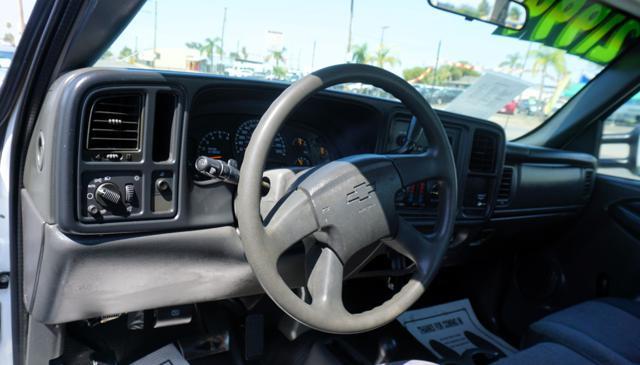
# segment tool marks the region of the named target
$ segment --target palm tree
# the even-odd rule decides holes
[[[548,47],[542,46],[537,50],[531,51],[531,54],[534,58],[534,63],[532,69],[532,75],[534,76],[539,73],[541,77],[539,95],[538,99],[542,102],[545,80],[551,75],[548,75],[549,67],[552,67],[556,73],[556,80],[558,81],[554,95],[558,94],[566,85],[569,73],[566,66],[565,51],[550,48]],[[550,111],[554,97],[552,97],[544,108],[546,112]]]
[[[368,52],[368,43],[364,43],[359,45],[355,45],[351,48],[352,52],[352,61],[353,63],[364,64],[369,63],[371,59],[371,57]]]
[[[279,67],[281,62],[286,64],[286,61],[284,57],[284,53],[286,52],[286,48],[282,48],[281,50],[270,50],[268,55],[267,55],[265,59],[267,62],[273,60],[275,63],[276,67]]]
[[[510,73],[514,71],[516,69],[522,68],[523,66],[521,62],[520,64],[521,56],[519,53],[515,53],[507,55],[505,61],[499,64],[499,67],[507,67]]]
[[[230,52],[229,55],[231,59],[236,60],[247,60],[248,58],[248,51],[247,53],[246,47],[242,47],[242,48],[240,51]]]
[[[383,46],[378,48],[378,49],[374,57],[374,61],[376,65],[382,68],[387,64],[392,67],[400,63],[398,59],[394,57],[389,55],[390,49]]]
[[[285,60],[284,53],[286,52],[286,48],[283,48],[279,50],[274,49],[269,51],[269,53],[264,60],[268,62],[272,60],[275,64],[272,70],[273,76],[277,78],[277,79],[281,79],[285,77],[287,73],[286,67],[280,65],[286,63],[286,58]]]
[[[205,55],[210,63],[211,70],[213,71],[214,67],[214,54],[218,54],[221,58],[222,56],[221,38],[217,37],[212,39],[210,38],[205,39],[204,43],[194,42],[190,42],[186,43],[186,46],[191,49],[194,49],[199,51],[201,55]]]

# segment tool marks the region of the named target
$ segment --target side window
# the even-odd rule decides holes
[[[640,91],[621,106],[605,120],[603,128],[603,134],[599,154],[599,173],[621,177],[640,180],[640,158],[639,154],[640,132]]]
[[[13,59],[16,48],[20,40],[26,24],[36,1],[32,0],[19,0],[17,1],[0,1],[0,90]]]

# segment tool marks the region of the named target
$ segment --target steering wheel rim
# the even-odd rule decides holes
[[[271,105],[260,121],[250,140],[240,172],[236,209],[240,235],[247,259],[264,290],[283,311],[301,323],[320,331],[344,334],[369,331],[390,322],[406,310],[421,296],[439,268],[452,232],[457,208],[457,178],[454,157],[441,121],[425,99],[408,83],[394,74],[376,67],[357,64],[344,64],[321,69],[290,85]],[[362,155],[339,160],[320,167],[291,191],[263,222],[260,212],[262,176],[272,140],[280,127],[295,108],[316,92],[341,83],[363,83],[381,88],[397,98],[411,111],[423,128],[431,144],[425,153],[414,155]],[[365,312],[351,314],[342,305],[343,264],[367,239],[378,239],[415,262],[416,270],[407,284],[385,303]],[[434,233],[423,235],[396,214],[393,198],[395,190],[428,179],[440,183],[440,200]],[[307,285],[313,299],[309,304],[296,295],[286,284],[277,269],[278,257],[289,247],[310,234],[326,244],[314,252],[315,265],[308,278]],[[355,225],[341,222],[359,218]],[[366,229],[359,229],[358,224],[367,224]]]

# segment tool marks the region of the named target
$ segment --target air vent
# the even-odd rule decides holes
[[[86,145],[88,150],[126,151],[134,151],[140,149],[140,129],[142,110],[142,96],[139,94],[118,94],[118,95],[98,97],[93,103],[89,117],[87,143]]]
[[[473,172],[486,173],[492,173],[495,171],[495,167],[497,142],[495,137],[493,134],[481,131],[476,131],[474,135],[470,160],[469,170]]]
[[[511,195],[512,191],[514,170],[513,167],[505,166],[503,170],[502,177],[500,181],[499,189],[497,194],[496,203],[498,207],[506,207],[510,204],[511,200]]]
[[[590,169],[586,169],[585,171],[584,169],[584,182],[582,194],[582,199],[587,200],[591,195],[594,184],[594,170]]]

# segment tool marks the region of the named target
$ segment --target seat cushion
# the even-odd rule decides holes
[[[594,362],[571,350],[566,347],[553,343],[541,343],[522,351],[515,353],[492,364],[495,365],[582,365],[595,364]]]
[[[554,343],[541,343],[532,347],[509,356],[491,364],[493,365],[594,365],[595,363],[565,347]],[[431,362],[420,360],[410,360],[406,361],[395,362],[387,365],[437,365]],[[461,364],[456,362],[451,363],[446,361],[440,365],[450,365]]]
[[[530,333],[527,337],[529,342],[550,341],[566,346],[596,363],[616,365],[623,364],[640,364],[640,302],[616,298],[609,298],[585,302],[550,315],[530,326]]]

